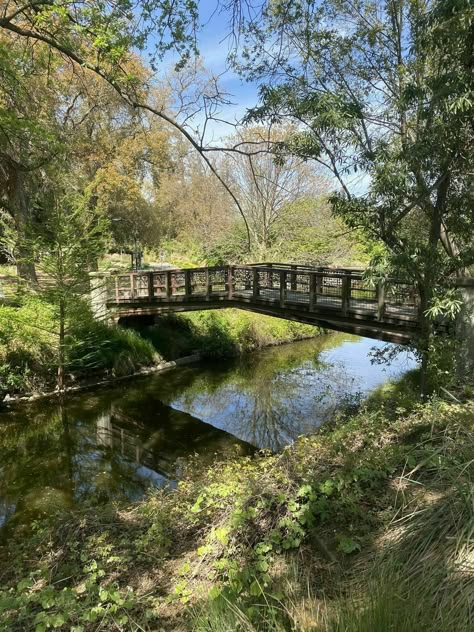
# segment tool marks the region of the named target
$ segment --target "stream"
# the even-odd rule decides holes
[[[416,360],[404,351],[389,365],[372,364],[370,352],[386,344],[346,334],[329,334],[314,339],[271,348],[231,360],[215,360],[124,382],[110,388],[89,391],[69,397],[63,407],[53,400],[42,400],[0,413],[0,526],[27,523],[39,516],[83,503],[99,503],[114,499],[138,500],[151,488],[176,484],[190,458],[197,458],[205,463],[234,454],[250,454],[257,449],[280,450],[301,435],[309,434],[329,419],[337,408],[360,401],[378,386],[401,375],[416,366]]]

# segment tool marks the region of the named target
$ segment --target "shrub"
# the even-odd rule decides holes
[[[54,377],[55,360],[57,352],[57,339],[53,332],[55,323],[54,309],[49,305],[35,298],[31,297],[24,301],[20,308],[0,306],[0,398],[8,392],[32,391],[42,387]]]
[[[55,308],[46,302],[35,297],[27,297],[19,307],[0,306],[0,398],[6,394],[30,392],[52,387],[56,379],[58,352],[58,321]],[[89,374],[109,373],[115,376],[127,375],[144,366],[150,365],[160,360],[160,356],[150,342],[144,339],[136,332],[96,321],[92,317],[86,304],[78,302],[75,311],[75,317],[68,331],[66,342],[66,369],[69,376],[84,377]]]

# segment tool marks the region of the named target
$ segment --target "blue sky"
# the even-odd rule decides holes
[[[227,68],[226,58],[232,45],[232,40],[230,36],[230,15],[223,12],[215,11],[216,0],[201,0],[200,5],[202,29],[199,35],[199,49],[205,65],[209,70],[216,74],[225,73],[222,77],[222,84],[226,91],[234,95],[234,100],[239,103],[241,108],[251,107],[257,103],[257,86],[253,83],[245,82],[233,71]]]
[[[202,0],[199,2],[201,27],[198,34],[198,46],[203,64],[208,71],[220,77],[219,82],[222,89],[229,94],[233,104],[224,107],[220,115],[223,120],[234,122],[242,119],[248,109],[258,104],[258,85],[254,82],[246,82],[228,67],[227,57],[233,42],[231,36],[230,15],[218,10],[218,0]],[[215,122],[207,126],[206,140],[209,144],[221,145],[226,136],[234,135],[235,130],[232,126],[219,122]],[[359,173],[347,179],[347,186],[355,193],[365,193],[371,181],[367,174]],[[191,127],[197,128],[204,118],[201,114],[190,121]],[[339,186],[333,178],[332,174],[326,174],[337,189]],[[170,66],[177,61],[177,57],[167,60]],[[258,4],[261,0],[256,0],[254,4]]]
[[[254,83],[244,81],[232,70],[228,67],[227,58],[232,42],[230,35],[230,15],[218,9],[217,0],[201,0],[199,4],[200,10],[200,23],[201,27],[198,33],[198,46],[202,62],[208,72],[219,77],[219,83],[221,90],[230,95],[229,99],[233,104],[224,107],[221,114],[221,118],[233,122],[242,118],[248,109],[256,104],[258,100],[258,86]],[[234,133],[235,129],[222,123],[216,122],[209,126],[208,139],[216,141],[225,136]],[[166,63],[170,69],[178,59],[173,56],[167,56]],[[196,117],[195,125],[200,123],[200,117]]]

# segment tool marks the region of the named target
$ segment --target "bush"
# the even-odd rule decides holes
[[[55,360],[57,356],[57,339],[53,332],[55,328],[55,318],[54,309],[46,303],[34,298],[27,298],[20,308],[0,306],[0,398],[8,392],[21,392],[38,390],[54,379]]]
[[[34,297],[27,297],[20,307],[12,307],[0,306],[0,399],[6,394],[22,393],[42,390],[53,387],[56,379],[58,351],[58,321],[54,307],[46,302]],[[150,342],[144,339],[136,332],[109,325],[93,320],[87,305],[78,303],[66,340],[66,370],[69,375],[82,378],[88,375],[106,373],[117,376],[130,374],[142,367],[158,362],[160,357]]]

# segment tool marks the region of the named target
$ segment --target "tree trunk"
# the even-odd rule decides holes
[[[420,311],[419,315],[420,323],[420,336],[421,340],[420,345],[421,360],[420,375],[420,393],[423,400],[428,399],[429,389],[429,382],[428,378],[430,349],[433,324],[426,315],[427,310],[431,299],[432,291],[428,284],[428,282],[419,287],[420,303]]]
[[[14,217],[17,236],[16,259],[17,272],[19,277],[33,284],[37,285],[38,281],[36,273],[35,264],[30,251],[26,243],[27,234],[30,220],[30,213],[28,197],[25,185],[25,173],[15,164],[11,162],[10,166],[9,201]]]
[[[434,323],[426,314],[431,304],[435,287],[438,281],[437,274],[439,266],[438,249],[441,239],[444,206],[450,183],[449,173],[441,183],[437,192],[436,204],[429,206],[429,214],[431,221],[427,253],[424,268],[423,283],[419,285],[420,301],[421,354],[422,356],[420,389],[422,399],[426,400],[429,394],[429,382],[428,377],[431,345],[434,331]]]

